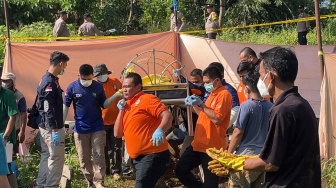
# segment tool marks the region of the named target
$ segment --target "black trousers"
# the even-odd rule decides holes
[[[212,39],[216,39],[217,33],[207,33],[207,38]]]
[[[306,34],[307,36],[307,31],[302,31],[304,32],[298,32],[298,41],[300,45],[307,45],[307,41]]]
[[[175,168],[175,174],[182,184],[188,188],[218,188],[218,176],[217,176],[208,169],[208,163],[212,160],[206,153],[194,151],[192,146],[189,146],[182,155]],[[195,177],[195,175],[190,171],[199,166],[200,165],[202,165],[203,170],[204,174],[204,184]]]
[[[106,173],[107,175],[117,173],[117,174],[121,174],[122,172],[122,138],[118,138],[114,137],[114,125],[109,125],[111,126],[104,126],[104,128],[106,132],[106,138],[105,155],[106,169]],[[111,153],[109,156],[109,151],[111,151]],[[112,159],[112,163],[111,164],[110,159]]]
[[[167,164],[169,163],[170,158],[170,154],[168,150],[158,153],[149,154],[145,155],[141,155],[134,159],[133,160],[134,165],[136,170],[136,181],[135,188],[154,188],[157,182],[161,176],[165,173]]]

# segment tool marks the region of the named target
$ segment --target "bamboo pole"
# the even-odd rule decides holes
[[[6,26],[7,32],[7,44],[6,42],[9,57],[7,58],[9,62],[7,62],[7,64],[10,68],[11,71],[12,65],[12,54],[11,47],[10,36],[9,21],[8,16],[7,5],[7,1],[5,0],[3,0],[4,7],[5,19]]]

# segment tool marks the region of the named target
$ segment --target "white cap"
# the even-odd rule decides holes
[[[16,79],[16,78],[15,74],[14,74],[10,72],[6,72],[8,73],[4,73],[1,77],[2,80],[10,80],[10,78],[13,82],[14,84]]]

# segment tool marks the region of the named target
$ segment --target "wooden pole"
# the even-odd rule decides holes
[[[318,49],[318,53],[320,65],[320,69],[321,77],[323,80],[324,72],[324,58],[322,42],[321,29],[320,19],[319,4],[319,0],[314,0],[315,4],[315,9],[316,25],[317,37]]]
[[[174,10],[174,17],[175,21],[174,19],[175,23],[175,29],[177,26],[177,19],[178,21],[177,17],[178,15],[177,14],[178,4],[178,0],[174,0],[173,2]]]
[[[9,56],[8,59],[9,63],[8,61],[7,63],[11,70],[12,66],[12,53],[11,48],[10,35],[9,22],[7,8],[7,1],[5,0],[3,0],[4,8],[5,18],[7,33],[7,43],[6,43],[8,48],[7,48]]]

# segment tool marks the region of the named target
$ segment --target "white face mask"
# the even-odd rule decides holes
[[[64,75],[65,71],[65,70],[62,65],[62,69],[60,73],[58,74],[60,75]]]
[[[97,77],[100,83],[101,82],[106,82],[108,78],[108,75],[107,74],[98,76]]]
[[[264,97],[270,97],[269,91],[268,91],[270,84],[270,82],[266,88],[266,86],[264,82],[267,77],[269,73],[269,71],[265,76],[263,80],[262,80],[259,78],[257,85],[257,87],[259,91],[261,96]]]
[[[81,86],[82,84],[84,87],[88,87],[92,84],[92,80],[82,80],[80,79]]]

